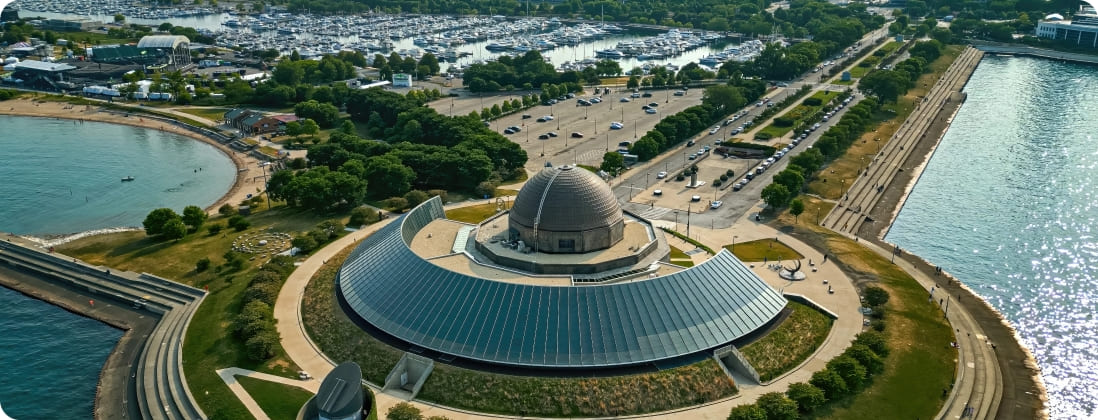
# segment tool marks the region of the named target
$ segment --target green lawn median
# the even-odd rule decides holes
[[[314,394],[304,389],[279,383],[243,376],[235,376],[235,378],[254,400],[271,420],[295,420],[299,411],[303,406]]]

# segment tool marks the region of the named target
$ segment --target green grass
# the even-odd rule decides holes
[[[823,90],[817,92],[810,96],[810,98],[816,98],[822,101],[821,106],[814,106],[804,105],[802,100],[793,108],[780,116],[781,117],[799,115],[800,117],[790,126],[780,127],[772,123],[758,132],[768,134],[773,138],[779,138],[786,134],[803,121],[815,114],[823,108],[823,104],[837,96],[837,92]]]
[[[473,224],[478,224],[493,215],[497,214],[497,205],[495,202],[483,204],[451,209],[445,211],[447,219]]]
[[[670,263],[676,265],[684,267],[693,267],[694,265],[693,261],[690,256],[677,247],[670,246],[670,256],[669,254]]]
[[[236,376],[235,378],[246,390],[261,408],[272,420],[295,420],[299,411],[314,394],[301,388],[244,376]]]
[[[702,362],[652,373],[611,377],[564,378],[514,376],[473,371],[438,363],[417,398],[456,408],[490,413],[525,414],[529,416],[567,417],[609,416],[647,413],[700,404],[733,395],[736,391],[733,383],[710,357]],[[348,248],[332,259],[312,279],[306,290],[302,305],[302,317],[307,331],[320,348],[333,360],[353,360],[362,366],[364,378],[374,383],[381,383],[403,353],[380,342],[354,325],[335,303],[334,278],[339,267],[353,248]]]
[[[826,338],[833,324],[833,320],[819,311],[805,305],[790,301],[788,307],[793,311],[779,326],[762,338],[739,349],[760,375],[760,379],[765,382],[775,378],[797,366],[813,354]]]
[[[242,295],[251,276],[258,270],[261,260],[247,261],[242,271],[215,273],[213,268],[201,273],[194,272],[195,262],[204,257],[210,258],[215,266],[223,263],[223,254],[231,248],[232,240],[242,233],[226,229],[217,235],[209,235],[202,231],[175,242],[165,242],[146,237],[142,231],[89,237],[58,247],[58,251],[97,265],[103,265],[136,272],[147,272],[200,288],[208,286],[209,293],[197,311],[187,331],[183,347],[184,370],[188,384],[200,406],[213,419],[236,419],[250,417],[245,408],[214,371],[226,367],[238,367],[293,378],[299,369],[291,362],[280,347],[276,349],[276,356],[265,362],[254,362],[245,355],[243,343],[226,332],[242,305]],[[270,227],[272,231],[295,233],[310,230],[319,222],[332,217],[321,217],[306,211],[282,207],[267,212],[262,205],[250,218],[253,227],[243,233],[254,232]],[[205,224],[226,223],[222,218],[214,218]]]
[[[222,120],[224,118],[224,114],[231,109],[225,108],[193,108],[187,107],[185,108],[176,108],[177,111],[208,119],[215,122]]]
[[[760,262],[765,260],[775,262],[778,260],[791,260],[805,258],[801,254],[786,245],[780,241],[776,241],[772,239],[762,239],[747,242],[726,245],[723,247],[734,253],[741,261],[748,262]]]

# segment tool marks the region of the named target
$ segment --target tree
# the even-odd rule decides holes
[[[871,72],[863,77],[859,82],[859,87],[863,90],[875,96],[883,102],[895,102],[901,94],[906,92],[910,84],[910,80],[907,76],[896,71],[888,70],[880,70]]]
[[[889,301],[889,293],[882,288],[875,286],[867,286],[864,292],[866,303],[872,307],[883,305]]]
[[[790,213],[795,216],[795,221],[799,221],[799,215],[803,213],[804,209],[804,205],[803,201],[799,198],[793,199],[790,203]]]
[[[247,219],[242,216],[238,215],[234,215],[228,219],[227,225],[231,227],[238,231],[243,231],[250,227],[250,223]]]
[[[125,16],[121,14],[115,14],[113,18],[114,22],[119,23],[125,21]]]
[[[856,345],[860,344],[868,347],[876,354],[882,357],[887,357],[889,351],[886,340],[880,332],[874,331],[866,331],[857,335],[854,344]]]
[[[175,218],[168,221],[163,225],[161,234],[167,239],[178,240],[176,239],[181,239],[187,234],[187,228],[183,221],[179,218]]]
[[[198,272],[202,272],[208,269],[211,264],[211,260],[207,257],[203,257],[196,262],[196,266],[195,271]]]
[[[440,68],[439,62],[437,58],[431,53],[425,53],[421,58],[418,64],[418,67],[421,68],[425,66],[427,67],[428,75],[435,75],[439,74]],[[424,76],[422,73],[420,76]]]
[[[638,156],[638,159],[642,161],[647,161],[658,155],[659,151],[659,146],[656,141],[646,135],[646,136],[634,143],[630,149],[631,153]]]
[[[828,400],[834,400],[846,394],[848,389],[846,384],[838,373],[829,368],[815,372],[812,376],[809,383],[822,391]]]
[[[724,115],[729,111],[743,107],[747,102],[740,88],[726,85],[714,85],[706,88],[703,94],[702,104],[712,107],[714,115]]]
[[[274,356],[275,350],[279,342],[279,334],[272,328],[266,329],[246,340],[245,347],[249,358],[254,361],[264,361]]]
[[[399,196],[411,189],[411,182],[415,180],[416,174],[412,169],[404,165],[398,156],[388,154],[368,158],[365,162],[365,177],[370,188],[367,193],[375,198]]]
[[[790,198],[802,189],[804,182],[804,177],[799,172],[789,169],[785,169],[774,176],[773,181],[786,187],[787,191],[790,192]]]
[[[788,202],[790,198],[790,191],[783,185],[776,182],[769,185],[762,190],[761,196],[766,203],[770,206],[776,208],[784,207]]]
[[[184,208],[182,218],[183,223],[189,226],[191,226],[194,231],[197,231],[207,219],[207,214],[202,208],[192,205],[191,205]]]
[[[172,220],[181,220],[180,216],[171,209],[169,208],[161,208],[151,211],[143,221],[143,226],[148,236],[157,235],[163,233],[165,225]]]
[[[785,395],[779,392],[771,392],[761,395],[756,401],[756,405],[766,412],[766,416],[767,420],[796,420],[799,416],[797,404]]]
[[[360,206],[351,210],[348,226],[357,227],[378,221],[378,219],[376,211],[368,207]]]
[[[827,369],[835,372],[842,378],[848,389],[853,390],[859,389],[862,385],[867,376],[867,369],[859,363],[853,357],[843,354],[833,359],[827,363]]]
[[[218,213],[223,216],[231,216],[236,214],[236,209],[230,204],[227,203],[218,208]]]
[[[883,360],[867,346],[863,344],[854,344],[843,353],[846,354],[858,361],[858,363],[865,367],[868,374],[876,374],[882,372],[884,368]]]
[[[356,130],[354,123],[349,120],[344,120],[339,128],[340,132],[346,134],[351,135],[355,134]]]
[[[639,87],[640,83],[640,79],[639,77],[635,75],[631,75],[627,81],[627,88],[630,89],[635,89]]]
[[[308,119],[304,119],[301,125],[301,130],[302,134],[317,134],[319,131],[319,127],[317,123],[311,119],[306,118]]]
[[[423,417],[419,409],[406,402],[402,402],[393,406],[386,412],[386,420],[422,420]]]
[[[786,396],[791,400],[796,403],[800,412],[805,413],[810,413],[827,401],[823,391],[816,387],[810,384],[802,382],[790,384],[786,392]]]
[[[730,420],[767,420],[767,415],[765,411],[756,404],[748,404],[746,405],[740,405],[732,408],[727,419]]]
[[[624,167],[624,159],[623,155],[615,151],[613,152],[605,152],[600,169],[612,174]]]

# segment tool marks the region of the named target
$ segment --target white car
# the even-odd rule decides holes
[[[661,196],[662,195],[662,191],[661,189],[657,189],[653,191],[653,195],[657,196]]]
[[[622,97],[621,99],[620,97],[620,102],[624,103],[629,102],[631,102],[631,99],[627,97]]]
[[[661,179],[665,178],[668,174],[666,171],[661,171],[657,173],[657,179]]]
[[[610,125],[610,129],[615,129],[613,130],[621,129],[623,128],[623,124],[619,122],[612,122]]]
[[[719,131],[720,127],[718,126],[713,128],[709,131],[709,133],[710,135],[715,134]]]
[[[720,208],[723,203],[722,201],[713,201],[710,206],[711,209],[716,209]]]
[[[697,202],[701,200],[701,197],[698,195],[694,195],[691,197],[691,201],[693,202]]]

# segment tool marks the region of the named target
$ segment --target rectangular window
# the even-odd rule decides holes
[[[575,247],[575,240],[573,239],[562,239],[558,241],[558,248],[561,249],[574,249]]]

